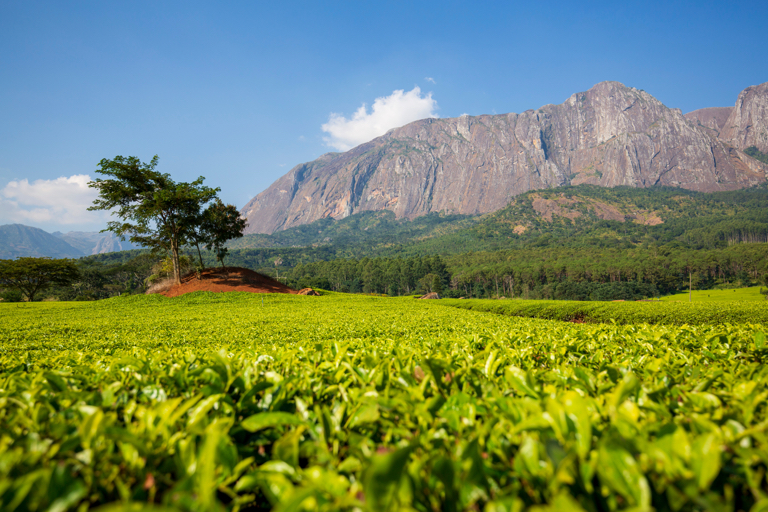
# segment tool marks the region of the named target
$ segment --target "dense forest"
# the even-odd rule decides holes
[[[260,258],[226,263],[260,270],[295,288],[311,287],[345,292],[404,295],[434,291],[449,297],[518,297],[534,299],[606,300],[648,298],[689,288],[704,289],[768,284],[768,243],[742,243],[716,249],[690,249],[649,243],[632,248],[581,247],[541,247],[475,252],[442,256],[436,255],[302,261],[288,267],[279,254],[270,261],[267,253],[259,252]],[[83,278],[74,286],[56,293],[63,299],[98,299],[121,293],[142,293],[146,288],[148,280],[162,270],[163,262],[147,253],[126,252],[79,260]],[[193,254],[189,253],[185,259],[188,270],[194,267]],[[210,255],[206,264],[214,265]]]
[[[766,282],[768,275],[768,246],[764,244],[741,244],[721,249],[691,251],[652,246],[631,249],[561,248],[537,248],[489,252],[476,252],[442,257],[382,258],[317,262],[298,265],[286,275],[288,284],[300,287],[310,286],[339,291],[378,293],[400,295],[418,292],[437,291],[451,297],[519,297],[537,299],[607,300],[651,297],[674,292],[692,285],[694,289],[745,286]]]

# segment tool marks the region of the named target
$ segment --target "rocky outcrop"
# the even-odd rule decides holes
[[[140,246],[133,244],[129,241],[121,241],[112,233],[71,231],[66,233],[54,232],[53,235],[60,238],[86,255],[104,254],[107,253],[141,248]]]
[[[538,193],[531,193],[530,198],[532,207],[539,217],[548,222],[552,222],[556,216],[565,219],[576,220],[588,212],[598,219],[622,222],[632,222],[645,225],[656,225],[664,223],[658,212],[634,208],[629,209],[621,207],[617,204],[610,204],[593,198],[583,197],[567,197],[563,194],[553,197],[543,197]],[[517,226],[513,230],[518,234],[525,233],[525,227]]]
[[[714,131],[684,117],[679,109],[670,109],[649,94],[616,82],[603,82],[582,93],[575,94],[560,105],[548,105],[518,114],[468,116],[446,119],[427,119],[408,124],[345,153],[324,155],[311,163],[300,164],[251,201],[240,211],[248,220],[247,233],[269,233],[328,217],[342,218],[360,211],[391,210],[400,218],[412,218],[433,212],[472,214],[488,213],[504,207],[514,196],[529,190],[585,183],[608,186],[626,185],[636,187],[667,185],[702,191],[729,190],[765,182],[767,167],[741,152],[742,147],[723,142]],[[725,129],[742,121],[734,119],[739,104],[727,119]],[[745,99],[745,105],[758,104],[755,100]]]
[[[709,129],[715,132],[718,137],[725,124],[735,107],[711,107],[697,110],[685,114],[686,119],[691,121],[698,125]]]
[[[768,82],[759,85],[749,87],[740,93],[735,106],[727,120],[720,134],[720,138],[735,147],[742,150],[754,146],[763,153],[768,153]]]

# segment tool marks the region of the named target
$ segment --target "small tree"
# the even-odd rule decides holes
[[[0,260],[0,284],[20,291],[30,302],[34,300],[35,296],[53,284],[65,286],[78,279],[80,273],[73,260],[67,259],[59,259],[24,257],[14,260]]]
[[[89,182],[89,186],[98,190],[99,197],[88,210],[112,210],[124,222],[110,221],[104,231],[113,231],[122,241],[129,235],[130,241],[150,248],[155,252],[162,250],[169,252],[173,263],[173,278],[175,283],[180,283],[181,271],[179,261],[179,248],[192,239],[192,227],[200,219],[202,207],[215,198],[219,188],[213,189],[202,185],[204,178],[200,177],[192,183],[176,183],[166,174],[159,173],[155,169],[159,158],[154,156],[149,164],[143,163],[136,157],[117,156],[112,160],[102,159],[96,173],[111,177],[111,179],[99,179]]]
[[[225,244],[230,239],[242,237],[247,221],[241,217],[235,205],[225,204],[217,197],[203,212],[198,222],[197,228],[192,230],[195,234],[194,239],[196,244],[203,243],[208,250],[212,250],[224,269],[224,259],[229,251]]]

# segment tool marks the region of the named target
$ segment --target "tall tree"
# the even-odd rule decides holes
[[[53,284],[60,285],[68,285],[78,278],[80,274],[73,260],[67,259],[59,259],[24,257],[14,260],[0,260],[0,285],[16,289],[26,296],[28,301],[32,302],[37,294]]]
[[[112,160],[102,159],[96,172],[111,179],[94,179],[88,186],[98,189],[99,196],[88,210],[112,210],[122,221],[109,221],[105,231],[112,231],[123,241],[127,235],[131,242],[150,248],[155,252],[163,250],[170,253],[173,263],[173,278],[176,283],[180,282],[179,248],[191,239],[192,226],[200,218],[202,207],[214,199],[220,188],[211,188],[203,185],[204,178],[200,177],[191,183],[176,183],[170,177],[155,170],[159,159],[156,154],[149,164],[143,163],[136,157],[117,156]]]

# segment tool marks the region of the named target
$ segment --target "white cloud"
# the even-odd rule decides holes
[[[31,183],[26,179],[9,182],[0,192],[0,223],[15,223],[51,226],[93,225],[103,226],[107,216],[106,212],[90,212],[86,210],[97,196],[97,191],[86,184],[92,179],[87,175],[74,175],[70,177],[62,177],[52,180],[37,179]]]
[[[389,96],[376,98],[369,113],[365,103],[348,119],[341,114],[331,113],[328,123],[322,125],[322,130],[331,136],[323,138],[327,145],[336,149],[344,151],[382,135],[392,128],[396,128],[420,119],[438,117],[436,113],[438,103],[432,97],[432,92],[422,95],[421,90],[417,85],[412,91],[396,90]]]
[[[425,77],[424,80],[433,84],[436,84],[436,81],[431,77]]]

